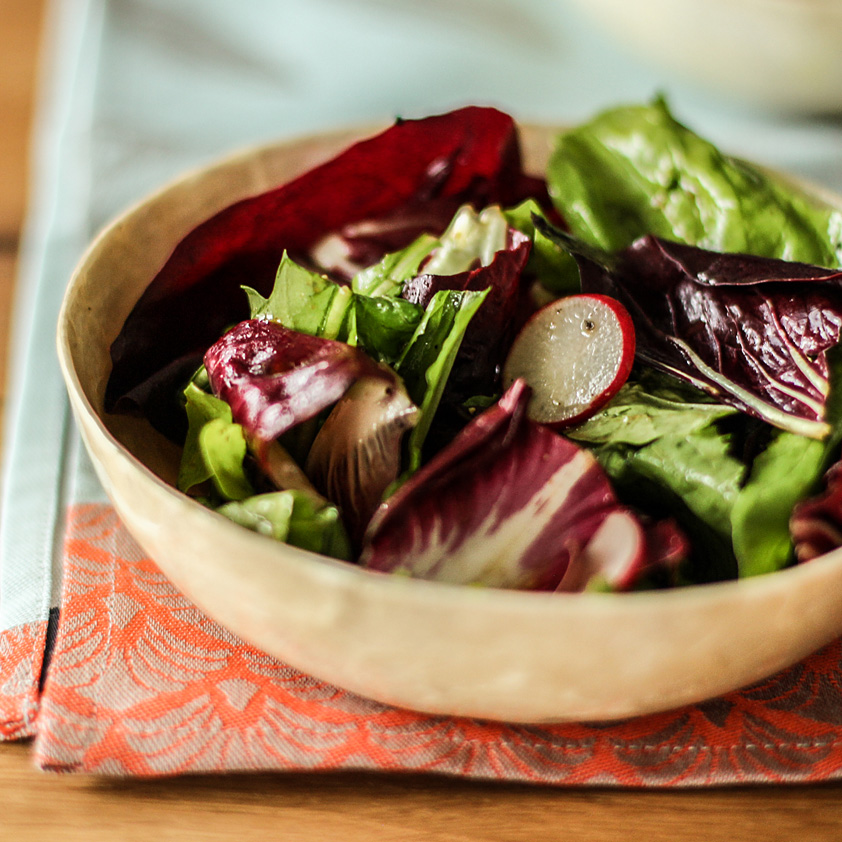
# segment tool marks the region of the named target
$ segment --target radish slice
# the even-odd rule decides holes
[[[506,388],[518,378],[524,379],[533,393],[526,413],[532,420],[555,427],[572,425],[586,419],[613,397],[628,378],[634,361],[635,341],[634,327],[628,311],[615,299],[599,294],[582,294],[559,299],[537,311],[524,326],[514,340],[504,366],[503,377]]]

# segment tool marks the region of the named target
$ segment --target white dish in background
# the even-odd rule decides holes
[[[636,0],[574,0],[583,13],[650,64],[747,104],[800,113],[828,113],[842,111],[842,4],[839,0]]]
[[[145,423],[103,414],[103,395],[110,368],[109,347],[137,299],[180,239],[198,223],[234,201],[283,182],[338,152],[359,132],[343,132],[251,150],[183,178],[126,212],[96,239],[73,275],[61,312],[58,341],[60,360],[79,427],[105,488],[127,528],[173,582],[211,616],[249,642],[314,676],[380,701],[426,712],[525,722],[612,719],[647,713],[705,699],[760,679],[791,664],[842,633],[842,550],[790,570],[754,579],[662,592],[622,594],[549,594],[460,587],[374,573],[275,542],[244,529],[182,495],[164,480],[173,478],[178,453]],[[526,167],[538,173],[546,160],[553,131],[548,129],[523,129]]]

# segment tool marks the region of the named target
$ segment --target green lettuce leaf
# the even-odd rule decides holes
[[[675,120],[661,99],[650,105],[619,108],[605,112],[586,124],[561,135],[547,167],[549,192],[574,236],[612,252],[623,248],[645,233],[717,251],[747,253],[824,266],[838,267],[842,258],[842,214],[799,190],[743,162],[727,156]]]
[[[647,372],[640,380],[627,383],[605,408],[583,424],[570,429],[567,434],[580,443],[590,447],[626,501],[655,515],[675,517],[690,536],[693,552],[686,575],[690,581],[710,581],[736,577],[737,566],[731,546],[731,512],[747,470],[745,464],[733,454],[732,435],[721,429],[721,422],[740,418],[733,408],[709,401],[701,392]]]
[[[288,490],[252,496],[239,501],[224,504],[217,511],[237,523],[258,533],[300,548],[346,561],[352,558],[351,546],[337,508],[316,494],[298,490]]]
[[[374,297],[358,294],[354,298],[354,328],[357,344],[361,347],[376,361],[392,364],[399,358],[412,338],[424,312],[422,308],[402,298]]]
[[[793,546],[788,527],[790,516],[796,503],[808,496],[823,472],[824,456],[824,443],[783,430],[754,461],[749,479],[736,498],[731,515],[733,527],[733,544],[741,578],[783,569],[793,561]]]
[[[739,493],[732,512],[733,542],[741,576],[753,576],[782,569],[794,561],[794,550],[789,528],[790,517],[796,504],[820,491],[822,477],[837,457],[842,435],[842,346],[838,345],[828,353],[830,389],[826,405],[826,419],[832,431],[824,441],[806,438],[790,432],[780,432],[754,462],[748,480]]]
[[[222,498],[228,500],[241,500],[254,494],[254,490],[245,473],[243,463],[247,453],[247,446],[243,430],[240,425],[226,421],[221,418],[215,418],[206,423],[199,432],[199,449],[204,462],[210,474],[210,478],[215,488]]]
[[[622,444],[640,447],[665,436],[688,435],[710,426],[715,421],[737,413],[734,408],[713,401],[700,391],[684,387],[677,380],[674,385],[653,386],[638,380],[627,382],[607,405],[583,423],[566,431],[571,438],[594,445],[609,444]]]
[[[344,339],[343,333],[352,297],[350,288],[338,284],[325,277],[300,266],[284,253],[277,272],[274,287],[267,299],[249,287],[243,287],[249,299],[252,318],[265,317],[279,322],[286,327],[300,332],[331,339]]]
[[[378,263],[359,272],[352,280],[351,286],[354,292],[368,296],[395,297],[400,295],[404,282],[417,275],[421,263],[439,242],[438,238],[431,235],[423,234],[403,250],[385,255]]]
[[[188,431],[182,455],[176,487],[185,492],[210,480],[219,495],[224,499],[241,499],[254,493],[243,467],[247,449],[242,427],[233,423],[231,410],[228,404],[199,388],[194,378],[184,391],[188,421]]]
[[[533,243],[526,269],[526,274],[537,279],[543,287],[555,297],[576,294],[581,292],[580,274],[575,258],[567,251],[536,227],[533,221],[533,216],[543,217],[543,211],[534,199],[529,199],[515,207],[504,211],[508,224],[531,238]]]
[[[201,429],[212,420],[219,419],[227,423],[232,423],[232,413],[228,404],[203,390],[193,381],[184,389],[185,409],[188,419],[188,430],[183,450],[177,481],[177,488],[185,492],[211,479],[211,471],[205,462],[199,441]]]
[[[478,292],[445,290],[437,293],[429,303],[420,322],[396,367],[398,373],[403,379],[411,399],[420,409],[419,420],[409,437],[409,473],[417,470],[422,460],[422,448],[468,325],[486,297],[488,290]]]

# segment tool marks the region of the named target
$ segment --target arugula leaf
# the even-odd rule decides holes
[[[357,294],[354,298],[354,330],[357,344],[361,347],[373,358],[381,362],[393,363],[400,357],[414,333],[422,317],[423,308],[401,298],[373,297]]]
[[[528,275],[537,278],[541,285],[556,297],[575,294],[581,291],[579,271],[574,256],[534,225],[534,217],[543,218],[543,211],[534,199],[527,199],[519,205],[504,211],[508,224],[512,227],[520,231],[532,240],[532,246],[526,269]]]
[[[438,238],[424,233],[403,250],[387,254],[377,263],[361,271],[352,279],[351,286],[355,293],[372,296],[394,297],[400,295],[404,282],[416,275],[422,262],[439,242]]]
[[[247,451],[247,446],[242,426],[216,418],[203,425],[199,433],[199,446],[204,462],[210,473],[210,478],[219,494],[226,500],[240,500],[252,495],[254,490],[245,473],[243,466]]]
[[[260,534],[297,547],[346,561],[352,558],[351,547],[337,508],[316,494],[298,490],[289,490],[253,496],[221,506],[217,511],[235,522]]]
[[[607,111],[586,124],[561,135],[547,167],[548,190],[574,236],[612,252],[624,248],[644,233],[723,252],[740,252],[824,266],[838,266],[842,260],[842,213],[741,161],[726,156],[673,118],[663,99],[646,106],[623,107]]]
[[[421,465],[421,450],[437,408],[462,340],[470,322],[488,294],[488,289],[479,292],[442,290],[434,295],[396,367],[398,373],[403,379],[411,399],[420,409],[419,419],[409,438],[409,472],[415,471]]]
[[[269,297],[265,298],[249,287],[243,287],[248,297],[252,318],[266,317],[279,322],[288,328],[311,335],[332,339],[340,338],[352,297],[350,289],[299,265],[284,252],[276,274],[275,284]]]

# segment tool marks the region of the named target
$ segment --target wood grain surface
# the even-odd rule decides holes
[[[643,842],[702,840],[709,842],[829,840],[842,839],[842,785],[746,788],[679,792],[659,791],[570,790],[525,786],[474,783],[433,777],[362,774],[288,774],[196,777],[150,781],[113,781],[43,773],[33,768],[27,744],[0,744],[0,840],[83,842],[126,840],[314,840],[318,842],[407,841],[455,842],[529,840],[636,840]],[[42,0],[0,0],[0,335],[7,335],[10,293],[25,206],[27,145],[30,131],[37,46],[43,14]],[[5,356],[0,368],[0,383],[5,383]]]

